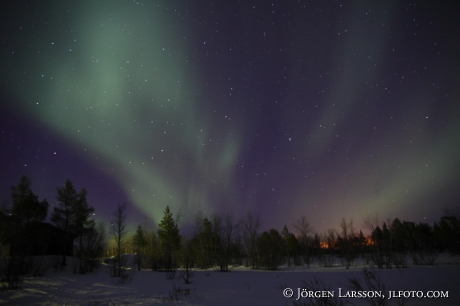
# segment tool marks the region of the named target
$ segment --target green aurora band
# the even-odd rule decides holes
[[[232,170],[239,152],[238,141],[227,141],[220,146],[213,145],[213,137],[220,134],[218,127],[211,127],[206,117],[200,114],[197,106],[200,102],[194,93],[196,77],[187,64],[186,45],[171,24],[172,16],[159,9],[160,5],[150,8],[110,3],[103,5],[80,8],[79,20],[72,23],[64,34],[58,28],[58,17],[48,23],[48,31],[29,43],[36,48],[44,50],[25,61],[10,62],[11,69],[24,71],[36,84],[16,83],[15,92],[21,98],[23,110],[37,120],[44,122],[74,146],[86,148],[100,159],[94,160],[95,165],[115,177],[135,204],[149,216],[158,221],[165,206],[186,205],[196,210],[209,211],[211,204],[209,198],[210,194],[218,194],[232,201],[236,200],[232,194]],[[200,181],[211,182],[224,179],[225,184],[204,185]],[[55,37],[64,37],[68,42],[52,43]],[[51,54],[48,59],[39,53]],[[22,59],[20,51],[15,58]],[[238,131],[233,131],[233,136],[237,137]]]
[[[201,92],[207,90],[200,71],[189,62],[192,47],[188,42],[190,33],[175,26],[177,15],[164,9],[164,1],[149,7],[103,1],[97,4],[79,1],[72,13],[50,11],[49,15],[41,17],[43,29],[41,34],[24,40],[22,50],[18,49],[2,73],[7,75],[9,85],[20,100],[23,112],[33,120],[46,124],[66,141],[77,148],[84,148],[99,158],[93,160],[95,167],[115,178],[135,205],[151,218],[158,222],[166,205],[192,213],[199,211],[210,213],[224,207],[234,211],[251,209],[255,203],[240,198],[235,170],[244,154],[243,145],[252,139],[244,134],[252,123],[237,119],[217,121],[209,116],[209,110],[203,111]],[[300,180],[293,184],[287,184],[291,191],[276,195],[278,206],[263,208],[276,219],[288,209],[290,217],[305,214],[306,204],[337,203],[335,212],[316,212],[316,217],[332,226],[343,216],[351,216],[356,220],[370,214],[392,212],[394,218],[403,209],[414,209],[435,190],[440,192],[458,177],[460,143],[458,139],[460,129],[458,104],[450,106],[446,119],[450,124],[449,133],[434,133],[435,128],[427,116],[435,93],[431,89],[415,90],[409,86],[402,94],[407,101],[414,101],[410,122],[397,115],[384,119],[392,122],[380,144],[362,142],[341,133],[357,122],[356,113],[363,112],[363,121],[369,120],[364,114],[377,114],[378,103],[386,103],[390,96],[374,104],[359,99],[360,93],[366,90],[365,80],[374,78],[385,69],[383,58],[376,69],[369,62],[369,69],[356,69],[366,54],[354,54],[350,49],[365,38],[377,49],[384,48],[390,35],[385,30],[365,29],[358,24],[348,30],[357,34],[338,43],[337,49],[343,53],[333,55],[347,64],[338,72],[333,73],[322,104],[316,110],[320,113],[310,122],[286,112],[282,120],[296,130],[306,130],[305,135],[294,135],[293,140],[306,139],[290,157],[309,157],[309,164],[315,165],[316,186]],[[267,160],[266,167],[275,186],[279,177],[285,177],[277,159]],[[323,156],[329,150],[343,150],[343,160],[329,160],[325,172],[321,170]],[[255,200],[260,193],[261,179],[249,177],[248,195]],[[297,70],[295,56],[306,50],[300,48],[292,51],[291,72]],[[292,86],[292,95],[303,90],[303,84],[297,83]],[[459,97],[459,89],[447,88],[452,96]],[[391,22],[389,17],[378,22]],[[318,189],[319,184],[325,186],[324,191]],[[39,52],[25,51],[30,47]],[[436,67],[428,67],[435,73]]]

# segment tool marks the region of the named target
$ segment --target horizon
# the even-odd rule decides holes
[[[206,214],[200,211],[195,216],[193,222],[183,223],[183,219],[177,212],[171,211],[178,226],[182,237],[186,239],[191,239],[196,233],[196,218],[198,217],[211,219],[215,215],[222,217],[230,214],[236,224],[240,223],[249,213],[260,220],[260,224],[259,234],[270,229],[275,229],[280,233],[285,225],[297,238],[298,234],[296,226],[303,216],[311,228],[312,234],[322,235],[331,229],[339,233],[340,221],[352,222],[354,233],[357,236],[361,230],[366,237],[370,237],[372,231],[366,222],[371,222],[371,226],[380,227],[385,223],[389,226],[396,218],[403,222],[411,222],[417,224],[423,223],[432,226],[438,223],[442,217],[454,214],[458,214],[459,207],[449,207],[445,206],[440,211],[440,216],[431,222],[425,218],[422,220],[414,220],[402,218],[397,216],[384,218],[377,213],[366,216],[357,223],[353,217],[348,217],[342,216],[338,222],[334,225],[326,225],[321,229],[317,229],[310,220],[308,215],[299,216],[298,219],[288,222],[281,222],[279,227],[269,225],[255,212],[251,211],[247,211],[241,215],[231,213],[216,213]],[[128,213],[126,223],[129,234],[128,236],[132,236],[135,232],[137,227],[140,225],[147,231],[157,231],[159,221],[144,219],[137,223],[133,221]],[[100,217],[95,210],[91,218],[106,228],[115,217],[112,215],[106,215],[104,219]],[[43,222],[54,224],[50,219],[55,205],[50,203],[47,199],[42,197],[34,192],[33,188],[30,190],[37,196],[40,201],[47,200],[49,205],[46,217]],[[2,205],[1,209],[11,209],[11,197],[2,199]],[[162,214],[160,220],[164,217]],[[116,205],[113,206],[115,211]],[[89,189],[83,188],[87,191]]]

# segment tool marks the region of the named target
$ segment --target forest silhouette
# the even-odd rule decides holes
[[[331,228],[320,234],[311,226],[306,215],[300,217],[291,230],[285,225],[281,231],[273,228],[267,231],[261,231],[262,220],[250,211],[238,221],[232,214],[197,215],[194,234],[190,237],[181,237],[179,225],[169,207],[165,207],[163,217],[154,231],[139,223],[134,233],[128,233],[126,221],[126,205],[122,203],[116,204],[112,218],[108,227],[94,219],[94,209],[86,201],[86,189],[76,191],[71,181],[67,179],[63,186],[56,189],[58,204],[50,214],[50,223],[44,222],[48,215],[48,201],[39,199],[30,188],[31,182],[26,176],[22,176],[18,185],[11,187],[11,206],[5,201],[0,209],[0,244],[1,248],[0,281],[3,288],[18,289],[25,275],[42,276],[50,266],[45,265],[44,256],[54,255],[53,268],[66,267],[68,255],[78,259],[73,267],[74,273],[83,274],[90,273],[102,264],[108,265],[111,277],[117,277],[124,281],[128,279],[125,254],[135,254],[137,270],[147,269],[166,272],[169,278],[174,276],[178,269],[182,270],[182,277],[188,282],[190,269],[214,269],[226,273],[232,266],[241,265],[255,269],[275,270],[283,265],[308,266],[314,261],[324,268],[340,265],[348,269],[359,259],[366,264],[380,269],[407,268],[409,264],[418,265],[434,265],[439,254],[445,252],[460,254],[460,214],[458,208],[445,208],[439,221],[432,225],[401,220],[397,218],[379,222],[378,217],[369,217],[363,220],[367,235],[360,229],[356,228],[352,219],[342,218],[338,229]]]

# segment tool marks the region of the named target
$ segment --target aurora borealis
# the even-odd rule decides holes
[[[97,217],[107,222],[117,202],[128,202],[128,218],[134,225],[145,219],[159,221],[166,205],[182,217],[181,225],[193,224],[196,212],[205,214],[231,212],[242,217],[248,210],[260,216],[265,227],[281,228],[305,214],[317,231],[338,226],[341,217],[352,218],[359,227],[363,217],[378,213],[382,218],[397,217],[407,220],[431,222],[438,219],[444,206],[459,205],[460,158],[459,24],[454,4],[432,2],[386,1],[382,3],[322,1],[128,1],[17,1],[2,12],[0,133],[0,198],[8,199],[11,186],[17,184],[22,173],[31,178],[34,193],[56,205],[56,190],[68,177],[77,189],[87,188],[88,203],[95,208]]]

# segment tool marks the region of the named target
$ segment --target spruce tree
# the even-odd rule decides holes
[[[84,236],[90,234],[91,227],[94,226],[94,220],[89,218],[94,212],[94,208],[88,205],[86,198],[86,190],[83,188],[79,194],[73,210],[73,218],[72,218],[74,229],[74,233],[78,239],[79,243],[78,244],[79,271],[80,275],[86,273],[86,268],[83,262],[84,258],[82,258],[83,254],[83,248]]]
[[[135,247],[137,255],[136,262],[137,260],[138,271],[142,270],[141,269],[142,257],[145,246],[146,248],[147,243],[146,238],[144,234],[144,230],[142,227],[142,225],[138,225],[136,232],[132,239],[132,241]]]
[[[86,201],[86,190],[82,189],[79,193],[76,192],[70,180],[66,180],[64,187],[58,187],[57,190],[58,195],[56,197],[59,202],[59,206],[54,208],[54,210],[51,216],[51,220],[57,227],[62,229],[64,234],[63,245],[62,249],[63,253],[63,259],[61,265],[66,265],[66,255],[69,250],[67,248],[67,238],[72,236],[76,237],[84,235],[85,229],[89,227],[91,222],[88,217],[95,211],[92,207],[89,207]],[[82,242],[80,238],[80,250]]]
[[[47,217],[48,205],[47,200],[39,201],[37,196],[30,190],[30,179],[23,175],[20,179],[20,184],[16,187],[11,187],[12,195],[12,201],[11,216],[5,215],[5,234],[1,235],[10,240],[11,244],[11,253],[15,256],[20,254],[27,255],[31,252],[33,252],[34,236],[34,231],[31,226],[34,223],[42,222]]]
[[[180,249],[180,245],[181,237],[179,234],[179,230],[177,225],[173,218],[173,214],[169,211],[171,210],[168,205],[164,211],[164,216],[160,223],[158,227],[158,236],[160,241],[160,245],[164,261],[164,268],[167,270],[171,270],[175,268],[175,255],[176,251]]]
[[[212,225],[211,220],[210,222],[206,216],[202,222],[202,230],[197,236],[199,243],[199,248],[200,246],[199,252],[200,256],[199,260],[201,268],[205,269],[211,267],[215,257],[215,249],[217,245],[216,236],[212,231]]]
[[[16,230],[20,231],[25,229],[33,222],[39,222],[43,221],[46,217],[48,209],[48,205],[47,200],[39,201],[37,196],[31,191],[30,186],[30,180],[25,175],[21,176],[19,185],[16,187],[11,187],[12,195],[12,215],[16,226]]]

